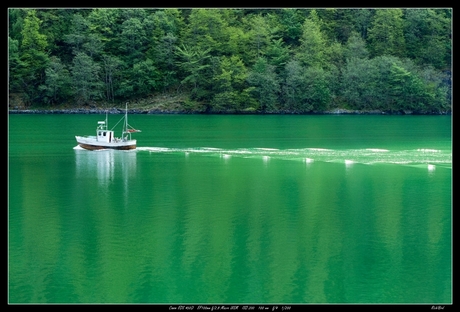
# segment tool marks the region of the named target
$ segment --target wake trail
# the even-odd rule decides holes
[[[340,162],[349,165],[356,163],[367,164],[423,164],[451,166],[452,160],[452,152],[449,150],[442,150],[426,148],[422,148],[406,150],[391,150],[373,147],[361,149],[331,149],[315,147],[296,149],[280,149],[264,147],[244,148],[229,149],[210,147],[180,148],[156,147],[137,147],[137,150],[141,152],[174,154],[183,153],[187,155],[203,155],[220,157],[226,159],[233,157],[272,159],[297,160],[307,163],[312,163],[317,161],[324,162]]]

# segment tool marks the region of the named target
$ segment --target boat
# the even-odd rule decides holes
[[[77,142],[79,146],[85,149],[90,150],[110,149],[121,150],[127,150],[136,149],[136,140],[131,138],[131,134],[135,132],[142,132],[139,130],[135,129],[128,124],[127,104],[126,104],[125,114],[115,126],[110,130],[108,130],[108,115],[106,111],[106,117],[104,121],[98,121],[98,125],[96,129],[96,136],[75,136]],[[115,137],[113,129],[119,124],[123,119],[123,128],[121,137]]]

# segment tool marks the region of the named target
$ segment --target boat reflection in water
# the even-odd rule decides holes
[[[136,171],[136,150],[124,151],[109,149],[105,150],[91,151],[86,150],[79,146],[74,147],[75,152],[76,174],[77,178],[82,179],[92,179],[96,178],[99,185],[107,185],[114,181],[114,179],[121,179],[126,185],[129,179],[135,177]]]

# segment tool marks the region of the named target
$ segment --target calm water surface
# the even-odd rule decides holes
[[[75,135],[94,135],[97,122],[105,117],[100,115],[9,115],[8,279],[10,303],[418,303],[452,303],[452,183],[451,117],[441,116],[170,116],[131,115],[129,123],[143,132],[134,135],[139,144],[136,151],[86,151],[76,147]],[[122,115],[109,115],[109,125],[114,125]]]

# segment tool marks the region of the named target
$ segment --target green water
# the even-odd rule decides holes
[[[241,116],[131,115],[128,122],[143,132],[133,135],[138,141],[138,149],[133,151],[87,151],[76,148],[75,135],[92,135],[102,115],[9,115],[8,299],[10,303],[375,303],[418,303],[439,304],[452,302],[452,180],[451,118],[444,116]],[[110,115],[109,126],[121,117]]]

